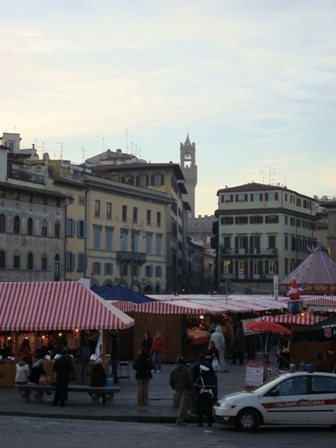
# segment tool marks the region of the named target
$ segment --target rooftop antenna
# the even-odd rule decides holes
[[[64,145],[62,140],[61,142],[56,144],[61,145],[61,151],[60,160],[63,160],[63,147],[68,145]]]
[[[137,144],[134,145],[135,149],[135,154],[134,154],[136,158],[138,155],[138,153]]]
[[[264,184],[264,170],[261,169],[259,173],[260,173],[260,182]]]
[[[131,142],[131,153],[133,156],[133,142]]]
[[[106,139],[102,138],[103,144],[103,152],[105,149],[105,140]]]
[[[126,136],[126,152],[128,155],[128,131],[126,128],[125,138]]]
[[[81,147],[81,150],[77,150],[80,151],[82,154],[82,162],[86,161],[85,160],[85,155],[86,151],[85,151],[84,147]]]

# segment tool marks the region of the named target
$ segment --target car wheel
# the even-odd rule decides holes
[[[244,409],[238,413],[235,424],[238,429],[245,432],[254,432],[258,430],[260,423],[260,419],[258,414],[255,410],[251,409]]]

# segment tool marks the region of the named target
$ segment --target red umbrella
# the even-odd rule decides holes
[[[270,332],[282,334],[289,334],[293,333],[287,328],[277,323],[269,321],[254,321],[256,322],[248,323],[246,325],[247,330],[251,330],[259,332]]]

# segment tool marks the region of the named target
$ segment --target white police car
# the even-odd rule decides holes
[[[336,375],[331,373],[324,373],[292,372],[283,374],[267,381],[260,386],[249,391],[244,391],[230,394],[217,401],[214,407],[214,418],[218,423],[233,424],[242,431],[253,432],[257,430],[260,425],[336,425]]]

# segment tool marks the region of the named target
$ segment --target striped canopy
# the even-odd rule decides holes
[[[0,331],[39,331],[85,329],[124,329],[134,325],[134,320],[91,291],[85,286],[79,282],[6,282],[0,284],[0,301],[1,305],[0,326]]]
[[[324,319],[323,317],[315,315],[312,313],[304,313],[303,315],[299,314],[291,315],[293,314],[287,314],[272,316],[266,316],[261,319],[265,321],[270,321],[278,323],[298,324],[301,325],[311,325],[316,323],[319,322]]]

